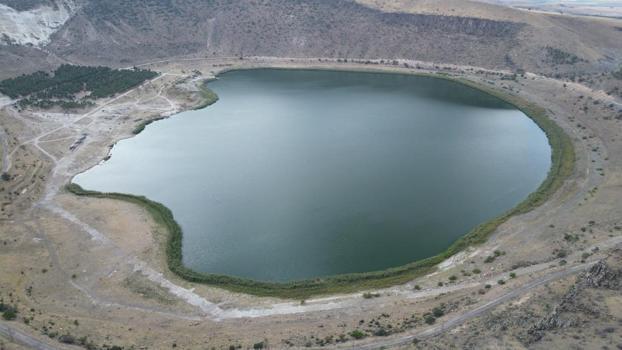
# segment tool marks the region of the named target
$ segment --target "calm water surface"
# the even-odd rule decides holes
[[[535,190],[545,178],[550,166],[550,149],[545,134],[521,112],[485,93],[447,81],[401,75],[316,71],[251,70],[226,73],[209,86],[220,95],[220,102],[203,110],[186,112],[148,126],[141,135],[116,144],[108,161],[76,177],[75,182],[87,189],[144,195],[169,207],[183,229],[183,262],[194,270],[271,281],[283,281],[388,268],[437,254],[475,226],[513,207]]]

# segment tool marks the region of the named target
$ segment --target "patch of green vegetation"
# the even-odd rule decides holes
[[[426,324],[431,325],[435,323],[436,322],[436,318],[432,315],[430,314],[428,314],[424,316],[424,320]]]
[[[445,312],[444,307],[444,305],[439,306],[441,307],[436,307],[432,310],[432,314],[435,318],[439,318],[443,316],[444,316]]]
[[[210,89],[204,84],[200,87],[200,94],[202,98],[202,102],[197,106],[194,109],[196,110],[205,108],[217,102],[219,98],[217,94]]]
[[[15,320],[17,317],[17,308],[13,306],[5,304],[2,302],[0,302],[0,313],[2,314],[2,318],[5,320],[10,321]]]
[[[579,241],[580,239],[579,235],[577,234],[572,235],[574,234],[565,233],[564,236],[564,240],[567,242],[571,243],[575,243]]]
[[[197,272],[185,267],[182,262],[182,230],[175,220],[171,211],[163,205],[143,197],[114,193],[102,193],[85,190],[75,184],[68,184],[67,189],[76,195],[123,200],[141,205],[149,211],[155,221],[168,229],[169,235],[166,247],[166,255],[169,269],[182,278],[191,282],[208,284],[232,291],[262,296],[289,298],[304,300],[312,296],[336,293],[345,293],[386,287],[407,282],[413,279],[427,274],[435,270],[436,265],[470,246],[481,244],[501,225],[513,216],[526,213],[541,205],[559,188],[574,169],[575,155],[572,141],[560,126],[547,117],[545,109],[517,97],[466,79],[451,77],[447,75],[429,74],[420,75],[453,81],[483,91],[516,107],[532,119],[547,135],[552,151],[551,167],[546,179],[535,192],[529,195],[525,200],[509,211],[478,226],[458,240],[443,252],[435,256],[417,261],[401,266],[373,272],[346,274],[306,280],[283,283],[263,282],[229,276]],[[493,259],[503,254],[503,252],[495,252]]]
[[[484,263],[490,263],[494,262],[496,258],[502,256],[506,254],[505,252],[497,250],[495,250],[493,254],[494,255],[487,256],[484,261]]]
[[[560,65],[565,64],[572,65],[584,60],[580,59],[579,57],[575,55],[559,49],[548,46],[544,49],[546,49],[546,56],[548,60],[552,63],[556,65]]]
[[[622,66],[616,71],[612,72],[612,75],[614,78],[622,80]]]
[[[195,110],[202,109],[207,107],[217,102],[219,98],[217,94],[210,89],[204,84],[200,88],[199,92],[202,99],[200,103],[193,109]],[[160,117],[152,119],[143,121],[136,126],[132,132],[132,133],[136,135],[141,133],[147,126],[156,121],[161,120],[166,118],[164,117]]]
[[[146,127],[147,126],[156,121],[164,119],[164,117],[159,117],[157,118],[152,119],[148,120],[145,120],[141,122],[136,126],[132,132],[135,135],[137,135],[141,133]]]
[[[106,67],[95,67],[79,66],[63,64],[51,74],[41,71],[26,75],[0,81],[0,92],[14,99],[21,98],[18,105],[22,107],[32,106],[40,108],[48,108],[59,106],[65,109],[71,109],[87,107],[93,104],[92,100],[112,96],[118,93],[126,91],[158,75],[154,71],[133,68],[120,70]]]
[[[363,332],[359,330],[355,330],[351,332],[350,333],[349,335],[353,338],[358,340],[359,339],[365,338],[367,335]]]

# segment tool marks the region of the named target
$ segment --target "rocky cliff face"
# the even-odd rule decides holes
[[[621,291],[622,293],[622,272],[621,270],[610,267],[606,261],[600,261],[589,270],[583,277],[578,288],[584,287],[593,288],[602,288]],[[622,254],[622,251],[618,251],[617,254]]]
[[[403,58],[456,63],[460,62],[503,67],[506,53],[514,46],[514,40],[524,24],[469,17],[381,12],[350,1],[275,0],[253,1],[236,0],[207,2],[195,0],[166,1],[156,0],[139,0],[131,2],[112,0],[88,3],[56,36],[50,48],[58,53],[67,52],[75,59],[114,62],[192,54],[219,56],[257,55],[295,57],[394,58]]]
[[[474,2],[460,2],[458,7],[455,0],[438,0],[433,7],[440,10],[433,12],[399,11],[399,3],[389,10],[363,5],[360,0],[318,1],[314,0],[78,0],[0,0],[0,51],[4,50],[1,45],[30,45],[77,63],[122,66],[181,56],[221,57],[232,56],[325,57],[368,59],[407,59],[505,69],[519,69],[550,74],[585,72],[598,73],[612,71],[622,62],[622,45],[616,25],[600,20],[591,20],[535,14],[489,5],[477,7]],[[577,57],[571,64],[554,64],[547,55],[551,48],[565,57]]]
[[[7,45],[27,45],[41,47],[49,43],[51,36],[67,22],[75,13],[79,7],[75,0],[2,0],[0,3],[0,43]]]
[[[51,7],[55,6],[54,0],[0,0],[0,4],[5,5],[17,11],[25,11],[32,10],[39,7],[46,6]]]
[[[546,333],[555,330],[581,326],[585,319],[598,319],[604,317],[603,312],[599,306],[589,296],[590,289],[603,289],[613,291],[616,293],[622,293],[622,254],[622,250],[616,250],[607,261],[600,261],[579,277],[576,283],[561,299],[559,303],[550,314],[539,321],[529,329],[525,343],[530,344],[540,341]]]

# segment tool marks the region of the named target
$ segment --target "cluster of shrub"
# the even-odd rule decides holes
[[[15,320],[17,316],[17,312],[18,312],[16,307],[6,304],[1,300],[0,301],[0,315],[1,313],[3,319],[9,321]]]
[[[571,65],[575,64],[579,62],[584,62],[586,61],[575,55],[553,47],[547,46],[546,49],[546,55],[548,60],[552,63],[556,65],[568,64]]]
[[[86,100],[78,101],[64,100],[54,99],[56,100],[46,99],[41,100],[37,98],[26,98],[18,102],[18,105],[22,108],[30,106],[35,107],[42,109],[49,109],[56,106],[60,107],[64,110],[68,110],[84,108],[95,105],[92,101]]]
[[[157,75],[154,71],[133,68],[120,70],[106,67],[98,67],[80,66],[64,64],[51,73],[40,71],[34,73],[0,81],[0,92],[14,99],[21,98],[19,103],[21,107],[34,106],[41,108],[49,108],[55,106],[59,106],[65,109],[72,109],[84,107],[92,104],[91,99],[97,99],[111,96],[137,86],[146,80],[151,79]],[[86,97],[78,98],[78,94],[82,94]]]

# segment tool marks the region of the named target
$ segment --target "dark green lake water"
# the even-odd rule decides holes
[[[221,97],[219,102],[203,110],[186,112],[148,126],[139,136],[117,143],[110,160],[76,177],[75,182],[87,189],[144,195],[169,207],[184,230],[183,261],[188,267],[200,271],[271,281],[285,281],[353,272],[378,270],[400,265],[437,254],[475,226],[515,206],[540,185],[550,168],[550,149],[545,134],[524,114],[492,96],[452,82],[428,78],[401,75],[321,71],[252,70],[227,73],[208,85]]]

